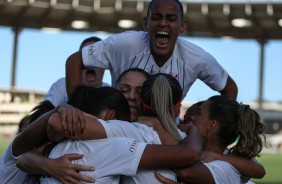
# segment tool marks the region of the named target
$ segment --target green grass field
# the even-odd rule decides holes
[[[2,154],[6,149],[10,142],[10,140],[2,139],[0,141],[0,157]]]
[[[282,184],[282,154],[262,154],[262,157],[258,158],[257,160],[264,165],[264,166],[266,170],[266,174],[264,178],[259,180],[252,179],[252,181],[256,183],[257,184]],[[0,140],[0,156],[5,151],[10,141],[6,140]]]
[[[266,174],[264,178],[260,180],[257,180],[253,179],[251,180],[257,184],[282,184],[282,154],[261,154],[263,155],[259,158],[257,160],[264,165],[266,172]]]

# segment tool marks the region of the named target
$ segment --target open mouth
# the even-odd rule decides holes
[[[134,106],[130,106],[130,109],[134,109],[136,110],[138,109]]]
[[[94,70],[88,70],[86,71],[87,75],[95,75],[96,74]]]
[[[168,44],[169,40],[169,36],[168,32],[164,31],[158,31],[156,35],[156,42],[159,47],[166,47]]]
[[[93,70],[87,70],[86,72],[86,76],[88,81],[91,81],[95,80],[96,76],[96,72]]]

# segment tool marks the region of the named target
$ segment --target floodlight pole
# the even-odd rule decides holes
[[[16,73],[17,63],[17,59],[18,37],[20,30],[20,28],[18,27],[13,27],[14,37],[13,54],[12,72],[12,74],[11,79],[12,77],[11,84],[11,90],[13,91],[15,87],[16,81],[16,75],[17,71]],[[11,95],[12,93],[11,98],[11,102],[14,102],[14,95],[12,92]]]
[[[258,110],[263,120],[263,101],[264,103],[263,95],[264,79],[264,61],[265,63],[264,59],[265,45],[267,43],[267,39],[262,38],[258,40],[258,41],[260,45],[260,65],[259,82],[259,96],[258,103],[259,105]]]

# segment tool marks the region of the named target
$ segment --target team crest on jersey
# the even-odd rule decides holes
[[[89,45],[88,54],[89,55],[93,55],[94,53],[94,46],[92,44],[90,47]]]

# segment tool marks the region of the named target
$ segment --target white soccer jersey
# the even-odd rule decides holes
[[[51,85],[51,86],[45,97],[45,100],[48,100],[56,107],[61,104],[63,104],[67,103],[68,99],[66,88],[66,83],[65,78],[61,78],[59,79]]]
[[[11,184],[22,183],[26,180],[27,174],[16,167],[16,164],[18,157],[13,156],[12,151],[12,143],[11,143],[3,154],[0,159],[0,180],[2,184]],[[27,183],[31,183],[31,181],[29,180],[30,182],[25,182]]]
[[[204,163],[210,171],[211,172],[215,182],[215,184],[243,184],[243,182],[241,180],[241,176],[239,172],[230,164],[227,162],[219,160],[216,160],[208,163]]]
[[[83,154],[83,159],[71,161],[75,164],[91,165],[91,166],[95,167],[95,171],[82,171],[79,173],[95,178],[95,184],[118,184],[120,179],[120,175],[127,175],[132,176],[136,174],[141,157],[146,146],[145,143],[135,141],[135,140],[123,137],[117,137],[108,139],[92,140],[85,141],[75,140],[66,140],[60,143],[54,147],[49,156],[49,158],[57,158],[65,154],[74,153],[79,153]],[[40,182],[42,184],[56,184],[61,183],[54,178],[41,177]]]
[[[219,91],[224,88],[228,77],[228,73],[223,68],[212,56],[201,48],[181,38],[178,38],[172,55],[162,67],[159,67],[155,62],[150,50],[148,33],[141,31],[129,31],[111,36],[104,40],[83,48],[82,53],[83,62],[86,67],[97,67],[109,69],[112,77],[112,86],[115,86],[117,79],[122,72],[130,68],[136,67],[141,68],[151,74],[162,73],[170,74],[178,80],[183,90],[183,98],[197,78],[205,83],[214,90]]]
[[[56,107],[61,104],[66,104],[68,100],[68,97],[66,89],[66,80],[65,78],[61,78],[59,79],[51,85],[51,86],[45,97],[45,100],[48,100]],[[109,84],[102,82],[102,86],[109,86]]]
[[[155,130],[151,127],[138,123],[129,123],[124,121],[116,120],[111,120],[107,121],[101,120],[99,119],[105,130],[106,131],[107,137],[127,137],[150,144],[161,144],[161,142],[159,136]],[[154,170],[148,170],[138,169],[137,174],[134,176],[124,176],[123,179],[123,183],[130,184],[141,184],[146,183],[154,184],[158,184],[162,183],[158,181],[155,176]],[[176,175],[173,171],[169,170],[158,170],[161,174],[162,175],[166,177],[175,181],[176,181]],[[182,138],[186,138],[186,134],[180,131],[178,132],[181,134]]]

